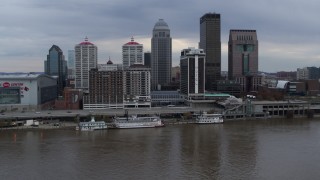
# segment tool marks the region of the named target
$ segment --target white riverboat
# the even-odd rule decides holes
[[[141,128],[156,127],[160,127],[164,126],[163,122],[161,121],[160,117],[156,116],[142,117],[133,116],[129,117],[115,117],[114,120],[114,124],[116,128]]]
[[[222,123],[224,122],[222,114],[208,114],[205,112],[201,113],[201,114],[196,116],[196,123],[199,124],[207,124],[218,123]]]
[[[86,131],[90,131],[97,130],[107,129],[107,126],[105,122],[103,121],[95,121],[94,117],[92,115],[91,120],[92,121],[86,122],[80,122],[79,124],[76,128],[76,130]]]

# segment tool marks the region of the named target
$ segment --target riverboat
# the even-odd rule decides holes
[[[80,122],[76,128],[76,130],[85,131],[89,131],[98,130],[107,129],[107,126],[105,122],[103,121],[95,121],[94,117],[92,115],[91,120],[92,121],[86,122]]]
[[[196,123],[199,124],[209,124],[218,123],[222,123],[224,122],[222,114],[208,114],[205,112],[201,113],[200,115],[196,116]]]
[[[112,120],[114,120],[114,124],[116,128],[145,128],[156,127],[160,127],[164,126],[163,122],[161,121],[160,117],[156,116],[142,117],[133,116],[129,117],[128,116],[126,117],[116,117]]]

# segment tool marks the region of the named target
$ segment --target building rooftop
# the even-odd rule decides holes
[[[168,24],[162,19],[159,19],[157,23],[155,24],[154,29],[155,30],[169,30]]]
[[[149,68],[149,66],[146,66],[140,63],[136,63],[132,65],[128,68]]]
[[[124,45],[142,45],[137,42],[135,42],[133,37],[132,37],[130,42],[129,42]]]
[[[85,37],[85,41],[80,43],[79,45],[95,45],[93,43],[89,42],[87,37]]]

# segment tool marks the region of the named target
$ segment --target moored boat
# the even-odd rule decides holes
[[[92,121],[86,122],[80,122],[76,128],[76,130],[86,131],[90,131],[97,130],[107,129],[107,125],[106,124],[104,121],[95,121],[94,117],[92,115],[91,120]]]
[[[163,122],[161,121],[160,117],[156,116],[142,117],[133,116],[129,117],[115,117],[114,120],[114,124],[116,128],[141,128],[156,127],[160,127],[164,126]]]
[[[224,123],[222,114],[208,114],[205,112],[204,112],[202,113],[201,114],[196,116],[196,123],[199,124],[205,124],[220,123]]]

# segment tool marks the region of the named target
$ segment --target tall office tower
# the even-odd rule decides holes
[[[153,36],[151,40],[151,77],[152,75],[151,88],[153,90],[161,90],[161,86],[166,85],[168,85],[171,81],[172,56],[172,40],[170,36],[170,30],[167,24],[163,19],[159,19],[159,20],[155,25],[153,29]]]
[[[144,55],[144,65],[149,67],[150,69],[151,67],[151,52],[145,52]]]
[[[68,78],[73,79],[75,74],[75,50],[68,50]]]
[[[181,93],[188,97],[190,100],[190,96],[194,96],[203,95],[205,92],[205,62],[206,56],[203,49],[188,48],[181,51],[180,63],[181,75],[180,87]]]
[[[228,78],[231,80],[235,80],[242,85],[242,90],[246,92],[250,91],[257,90],[257,86],[261,83],[261,77],[257,76],[258,72],[258,42],[257,37],[256,30],[230,30],[228,46]]]
[[[204,50],[204,51],[206,55],[206,73],[205,71],[206,79],[206,90],[213,91],[217,90],[216,89],[216,84],[219,79],[220,81],[221,71],[221,31],[220,14],[212,13],[207,13],[200,18],[200,37],[199,48]]]
[[[63,95],[63,90],[66,85],[67,71],[67,64],[65,60],[64,61],[64,56],[62,51],[57,45],[53,45],[49,50],[49,54],[47,55],[47,59],[44,63],[45,67],[44,66],[45,72],[45,74],[52,76],[57,76],[57,84],[58,84],[57,88],[58,95],[61,96]]]
[[[132,37],[130,42],[127,43],[122,46],[122,52],[123,64],[123,68],[126,69],[128,68],[132,65],[136,63],[142,63],[143,65],[143,45],[136,42],[135,42],[133,37]]]
[[[97,68],[97,47],[93,43],[89,42],[87,37],[86,37],[84,42],[82,42],[79,44],[75,46],[75,88],[80,89],[88,90],[89,84],[89,70]]]

